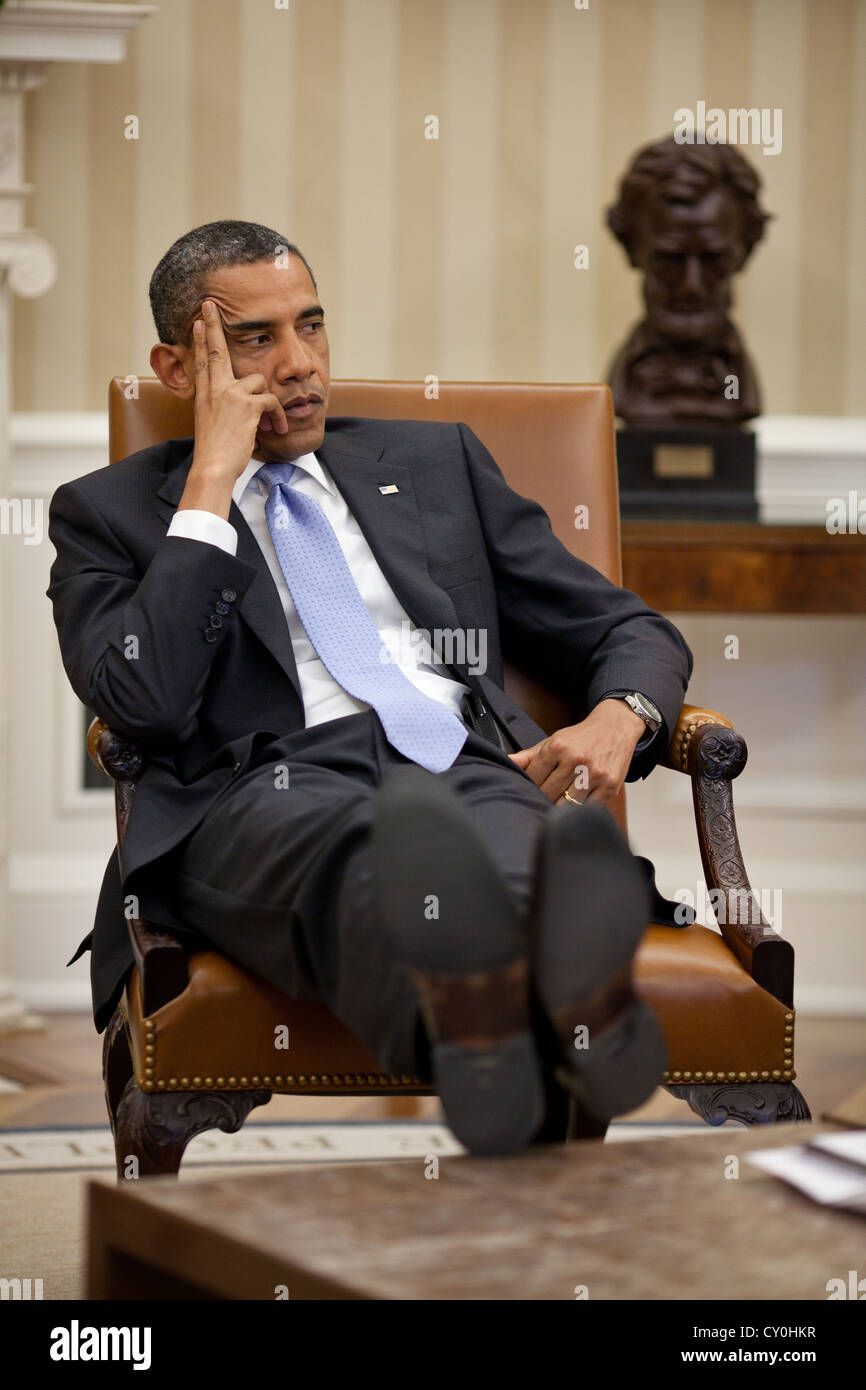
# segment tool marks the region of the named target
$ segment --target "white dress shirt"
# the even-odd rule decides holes
[[[360,595],[396,665],[419,690],[447,705],[461,718],[460,702],[469,687],[448,675],[447,668],[436,662],[432,636],[417,630],[390,587],[371,550],[362,531],[330,475],[313,452],[294,460],[297,470],[289,485],[313,499],[321,508],[334,531]],[[232,496],[257,540],[276,585],[288,625],[300,683],[307,727],[370,708],[352,696],[336,682],[319,658],[304,629],[278,561],[265,515],[266,487],[255,475],[264,464],[252,458],[232,489]],[[213,544],[233,555],[237,553],[237,531],[230,522],[206,510],[186,509],[175,512],[166,533]]]

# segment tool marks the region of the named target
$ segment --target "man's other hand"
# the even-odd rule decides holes
[[[637,743],[646,731],[646,724],[622,699],[603,699],[582,722],[559,730],[534,746],[509,755],[527,774],[551,801],[565,803],[566,790],[571,801],[604,803],[613,799],[623,786]]]

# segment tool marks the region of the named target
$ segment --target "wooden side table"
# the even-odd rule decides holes
[[[765,526],[755,523],[710,523],[686,521],[624,521],[622,527],[624,585],[638,594],[652,607],[663,612],[724,612],[802,614],[866,614],[866,534],[829,534],[823,527]]]

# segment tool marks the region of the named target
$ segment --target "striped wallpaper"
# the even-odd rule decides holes
[[[26,175],[35,186],[28,219],[58,250],[59,281],[40,301],[15,303],[15,409],[102,409],[111,374],[147,371],[154,334],[145,293],[150,272],[171,241],[193,225],[227,215],[268,222],[300,245],[313,265],[327,312],[334,376],[555,380],[598,380],[640,308],[639,281],[602,222],[626,163],[639,145],[672,132],[677,107],[781,107],[784,147],[776,157],[745,149],[764,181],[764,205],[776,217],[737,287],[736,313],[759,368],[767,413],[866,415],[866,0],[591,0],[580,10],[573,0],[288,0],[162,0],[161,12],[140,24],[122,66],[53,66],[45,85],[28,98]],[[124,117],[140,119],[140,140],[124,140]],[[574,269],[573,247],[589,246],[589,268]],[[428,115],[439,117],[439,140],[424,139]]]

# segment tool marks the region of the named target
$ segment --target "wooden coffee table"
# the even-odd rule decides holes
[[[89,1299],[289,1299],[573,1300],[583,1285],[590,1300],[681,1299],[827,1300],[826,1282],[863,1265],[864,1219],[820,1206],[742,1161],[738,1177],[727,1176],[750,1149],[804,1142],[836,1125],[788,1124],[623,1143],[581,1142],[499,1159],[440,1158],[438,1179],[426,1178],[424,1159],[337,1165],[297,1171],[264,1169],[254,1174],[187,1182],[160,1177],[116,1185],[100,1180],[89,1183]]]

